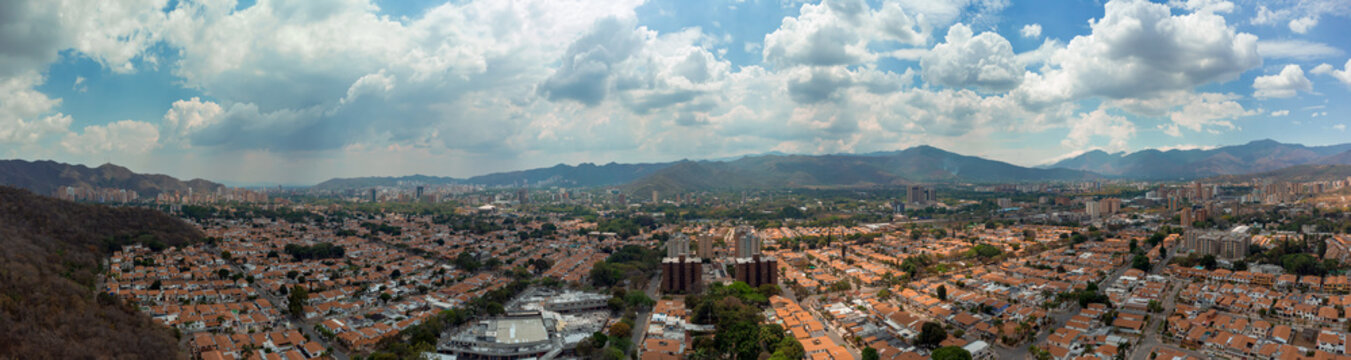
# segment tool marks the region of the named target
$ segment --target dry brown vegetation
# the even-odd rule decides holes
[[[97,289],[102,261],[112,248],[128,243],[154,241],[158,245],[177,246],[203,238],[203,234],[193,226],[155,210],[112,207],[73,203],[35,195],[25,190],[0,186],[0,359],[59,359],[122,358],[172,359],[184,357],[171,330],[156,323],[133,307]]]

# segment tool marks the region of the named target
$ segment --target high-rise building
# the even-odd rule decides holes
[[[698,258],[693,258],[681,255],[677,257],[667,257],[662,259],[662,277],[661,290],[666,293],[691,293],[698,292],[702,284],[702,261]]]
[[[1102,213],[1101,205],[1098,201],[1094,200],[1089,200],[1084,202],[1086,214],[1091,218],[1096,220],[1101,217]]]
[[[659,203],[659,193],[657,190],[653,190],[652,193],[652,203],[657,204],[655,203]]]
[[[701,258],[710,259],[714,258],[713,253],[713,242],[714,242],[712,237],[701,237],[698,239],[697,250],[697,256]]]
[[[1248,227],[1240,226],[1230,231],[1221,231],[1194,229],[1187,229],[1184,235],[1183,249],[1198,255],[1213,255],[1222,259],[1240,259],[1246,257],[1248,253],[1251,236],[1247,233]]]
[[[935,191],[931,186],[911,185],[907,191],[907,202],[914,204],[926,204],[935,201]]]
[[[761,248],[761,240],[752,231],[751,227],[740,227],[735,230],[737,239],[736,246],[735,257],[740,258],[744,258],[754,256],[760,254]]]
[[[377,190],[373,188],[369,190],[369,199],[371,203],[377,202],[378,198],[377,197]]]
[[[1180,215],[1180,225],[1185,228],[1190,228],[1195,221],[1193,218],[1193,209],[1189,206],[1181,209]]]
[[[763,257],[759,254],[749,257],[735,259],[734,264],[735,269],[734,276],[735,280],[744,282],[753,287],[758,287],[765,284],[777,284],[777,260],[771,257]]]
[[[422,201],[424,193],[424,187],[422,186],[417,186],[416,189],[415,197],[415,201]]]
[[[667,252],[667,257],[676,257],[689,255],[690,251],[690,239],[683,233],[677,233],[669,239],[666,244]]]
[[[1010,198],[998,198],[996,202],[997,202],[997,206],[1001,208],[1008,208],[1012,206],[1012,203]]]
[[[516,195],[518,204],[527,204],[529,200],[528,197],[528,191],[523,188],[517,190],[517,194]]]

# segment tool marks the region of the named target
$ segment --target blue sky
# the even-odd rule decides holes
[[[770,1],[497,1],[186,1],[119,1],[5,2],[0,11],[0,93],[0,157],[98,164],[111,161],[134,170],[237,183],[309,184],[333,177],[420,174],[459,176],[577,162],[637,162],[724,157],[773,151],[808,154],[894,150],[923,144],[1023,165],[1037,165],[1090,150],[1125,151],[1223,146],[1267,138],[1311,145],[1350,142],[1346,128],[1351,109],[1351,3],[1344,1],[1189,1],[833,0],[824,2]]]

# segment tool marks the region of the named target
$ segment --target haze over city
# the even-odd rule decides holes
[[[1345,142],[1351,92],[1351,3],[1343,1],[929,1],[462,1],[148,1],[5,2],[0,37],[0,156],[98,165],[109,161],[142,172],[244,184],[312,184],[335,177],[425,174],[462,177],[566,163],[650,162],[722,158],[761,153],[817,154],[889,151],[925,145],[1025,166],[1043,165],[1090,150],[1121,151],[1209,148],[1269,138],[1288,143],[1323,145]]]

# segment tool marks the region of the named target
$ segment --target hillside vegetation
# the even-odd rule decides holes
[[[102,273],[101,262],[111,250],[123,245],[140,242],[156,246],[182,246],[205,236],[189,224],[157,211],[137,208],[118,208],[73,203],[36,195],[26,190],[0,186],[0,263],[0,359],[67,359],[122,358],[171,359],[184,358],[171,331],[113,296],[97,291],[96,287]]]

